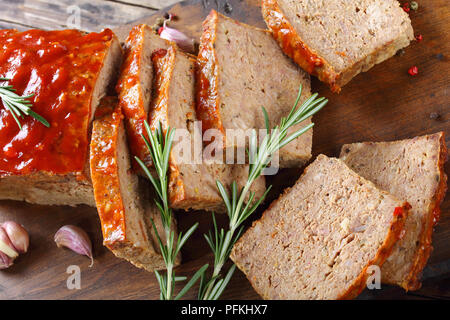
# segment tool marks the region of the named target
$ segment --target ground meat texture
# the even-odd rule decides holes
[[[115,108],[112,112],[102,111],[103,115],[93,122],[92,138],[90,149],[90,168],[96,204],[102,228],[103,244],[117,256],[127,260],[136,266],[151,271],[164,268],[165,264],[161,255],[158,251],[159,247],[150,222],[151,218],[159,228],[158,234],[162,237],[166,236],[161,227],[161,220],[159,212],[152,199],[147,198],[145,191],[147,189],[140,186],[138,176],[130,170],[130,155],[126,141],[125,129],[120,108]]]
[[[340,158],[356,172],[367,179],[374,182],[378,187],[391,193],[396,196],[409,202],[412,206],[411,213],[406,221],[404,236],[395,246],[392,254],[382,268],[382,280],[387,283],[400,285],[406,290],[416,290],[420,288],[420,278],[422,270],[425,266],[432,249],[432,238],[433,226],[439,219],[439,206],[445,196],[447,179],[443,167],[447,157],[447,151],[443,131],[435,134],[427,135],[410,139],[391,142],[368,142],[349,144],[342,147]]]
[[[194,74],[195,60],[191,57],[181,52],[175,46],[171,46],[166,50],[155,51],[152,58],[154,73],[154,91],[149,116],[149,124],[154,130],[161,122],[165,131],[169,127],[174,128],[180,132],[184,132],[188,135],[174,142],[170,158],[169,187],[169,193],[170,203],[173,208],[187,210],[191,209],[224,212],[225,208],[223,200],[218,191],[216,184],[217,179],[227,188],[231,185],[232,181],[236,181],[240,189],[246,181],[248,174],[248,165],[232,165],[212,163],[203,158],[201,142],[199,149],[194,145],[194,141],[202,141],[201,130],[197,127],[195,105],[195,78]],[[265,190],[265,182],[264,177],[260,177],[251,188],[256,192],[256,198],[260,197]],[[184,147],[183,153],[190,151],[190,156],[180,152]]]
[[[294,64],[289,58],[282,53],[277,44],[272,38],[270,32],[240,23],[224,16],[213,10],[203,23],[203,33],[201,38],[197,74],[197,108],[198,116],[202,121],[204,130],[215,128],[222,132],[225,148],[234,148],[243,150],[248,144],[248,139],[238,139],[225,131],[229,129],[239,129],[244,130],[265,128],[265,124],[262,106],[268,111],[271,128],[279,124],[282,117],[287,116],[294,104],[300,85],[304,86],[300,103],[310,96],[310,80],[308,75]],[[306,163],[311,158],[312,130],[310,130],[280,150],[280,167],[297,167]],[[310,123],[310,119],[292,128],[290,133]],[[241,132],[238,136],[245,135]]]
[[[121,71],[118,83],[116,87],[119,97],[119,102],[125,117],[125,122],[129,144],[132,155],[140,158],[147,166],[151,166],[151,158],[142,135],[147,136],[144,125],[144,121],[148,119],[148,115],[152,94],[153,77],[154,73],[151,59],[152,53],[160,49],[166,49],[170,46],[169,42],[161,38],[153,32],[151,28],[144,24],[134,26],[130,32],[125,42],[125,57],[121,67]],[[133,161],[133,168],[139,172],[140,168],[138,163]]]
[[[320,155],[306,170],[293,187],[285,191],[263,214],[262,218],[254,223],[233,248],[231,258],[246,275],[254,288],[264,299],[343,299],[354,298],[364,289],[368,275],[367,268],[372,265],[382,266],[403,228],[404,221],[408,213],[409,205],[385,192],[376,188],[374,184],[359,176],[345,165],[341,160]]]
[[[311,74],[316,75],[322,81],[329,84],[333,91],[337,92],[357,74],[368,70],[375,65],[391,57],[400,49],[409,45],[410,41],[414,39],[413,29],[408,15],[400,6],[399,2],[395,0],[378,1],[374,0],[322,0],[318,1],[300,0],[262,0],[262,10],[265,21],[285,53],[292,57],[294,61]]]

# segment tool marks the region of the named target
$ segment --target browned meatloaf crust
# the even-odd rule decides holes
[[[120,108],[116,108],[112,113],[104,112],[104,114],[94,121],[92,133],[90,160],[91,174],[97,208],[102,226],[103,242],[116,256],[127,260],[136,266],[151,271],[164,268],[165,264],[162,257],[158,251],[158,245],[148,223],[151,217],[160,228],[159,234],[163,236],[158,210],[151,200],[146,197],[144,190],[140,188],[138,178],[130,169],[130,156],[126,142],[125,131]]]
[[[151,165],[151,158],[144,141],[141,135],[147,136],[144,125],[144,121],[148,119],[148,115],[152,94],[153,73],[154,74],[151,58],[152,53],[159,49],[167,49],[171,44],[154,33],[151,28],[144,24],[133,26],[125,42],[125,57],[121,69],[120,77],[116,87],[119,97],[119,102],[124,114],[129,146],[133,157],[137,156],[149,166]],[[135,160],[132,166],[140,171]]]
[[[393,246],[400,236],[409,208],[408,204],[376,188],[374,184],[361,177],[347,167],[341,160],[320,155],[306,170],[293,187],[287,190],[274,202],[242,237],[233,248],[231,258],[246,275],[254,288],[264,299],[348,299],[356,297],[364,288],[368,277],[367,268],[372,265],[381,266],[389,255]]]
[[[212,10],[209,15],[203,23],[203,33],[201,37],[198,59],[197,78],[197,114],[203,125],[203,131],[210,129],[216,129],[222,138],[226,148],[236,148],[243,151],[247,144],[245,137],[251,129],[265,129],[265,124],[262,106],[266,108],[270,117],[270,127],[279,124],[281,118],[288,115],[296,99],[299,86],[303,86],[300,104],[310,96],[310,82],[309,75],[299,68],[286,56],[282,53],[269,31],[260,29],[237,22]],[[305,133],[280,150],[280,167],[298,167],[306,163],[311,158],[312,134],[312,129]],[[291,129],[291,132],[311,123],[309,119]],[[238,133],[234,137],[227,129],[232,129]]]
[[[169,194],[171,207],[178,209],[213,210],[220,213],[226,209],[216,186],[216,180],[220,180],[225,187],[229,186],[234,179],[241,188],[246,181],[248,166],[242,165],[232,165],[209,163],[203,158],[201,130],[196,122],[195,99],[194,100],[195,81],[194,70],[195,60],[179,51],[174,44],[166,50],[164,49],[154,52],[152,56],[154,74],[154,95],[152,100],[149,121],[150,127],[155,128],[161,121],[165,130],[169,126],[176,129],[176,136],[170,156],[170,169]],[[261,196],[265,190],[265,181],[262,177],[255,182],[252,191],[256,191],[256,197]],[[200,142],[200,148],[195,148],[194,141]]]
[[[341,159],[359,174],[375,183],[378,187],[387,191],[400,198],[408,201],[412,206],[411,213],[405,223],[405,233],[403,237],[395,246],[392,254],[382,268],[382,282],[401,285],[405,290],[416,290],[420,288],[420,276],[432,250],[432,238],[433,226],[439,219],[439,206],[443,200],[447,189],[446,185],[447,177],[444,172],[444,163],[447,158],[447,151],[444,132],[393,142],[367,142],[344,145],[341,151]]]
[[[274,37],[279,43],[284,52],[306,71],[329,85],[333,91],[337,92],[357,74],[368,70],[375,65],[391,57],[400,49],[409,45],[410,41],[414,38],[413,31],[408,14],[404,12],[396,0],[345,0],[312,1],[302,0],[262,0],[262,7],[263,16]]]

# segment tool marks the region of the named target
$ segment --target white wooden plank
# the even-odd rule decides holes
[[[15,29],[21,31],[26,30],[30,28],[31,27],[27,26],[13,22],[8,21],[0,20],[0,29]]]
[[[161,9],[172,5],[181,1],[182,0],[109,0],[111,1],[115,1],[119,2],[128,3],[132,5],[137,5],[150,8],[157,9]]]
[[[83,0],[60,0],[56,1],[52,0],[2,0],[2,10],[0,10],[0,19],[6,21],[17,22],[17,23],[43,29],[59,29],[72,28],[76,27],[82,30],[89,31],[98,31],[104,28],[111,28],[128,23],[143,17],[150,15],[156,11],[153,9],[138,7],[116,2],[107,1]]]

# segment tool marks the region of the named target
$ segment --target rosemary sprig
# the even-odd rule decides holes
[[[0,84],[0,97],[6,109],[11,113],[18,125],[21,130],[22,127],[18,117],[22,118],[26,115],[33,117],[47,127],[51,127],[48,121],[38,114],[31,110],[32,105],[29,99],[35,95],[33,94],[25,96],[19,96],[16,92],[12,85]],[[10,81],[10,79],[0,77],[0,81]]]
[[[300,86],[297,98],[291,111],[287,117],[281,119],[281,123],[270,131],[268,114],[264,107],[262,107],[265,119],[267,134],[259,146],[258,145],[255,130],[250,140],[250,150],[248,151],[250,160],[248,179],[245,185],[239,192],[236,182],[232,183],[230,196],[220,181],[217,181],[217,186],[226,206],[229,219],[228,229],[226,233],[222,227],[219,232],[214,214],[213,215],[214,232],[204,236],[214,254],[214,269],[211,277],[208,281],[202,275],[197,299],[206,300],[217,300],[225,289],[235,270],[234,263],[224,277],[220,277],[221,271],[231,252],[232,248],[240,236],[243,230],[242,224],[258,207],[264,199],[271,188],[269,187],[260,199],[253,204],[255,193],[250,190],[251,186],[271,161],[275,152],[313,127],[313,122],[288,136],[287,130],[300,123],[313,115],[326,105],[328,100],[322,97],[317,99],[317,92],[309,98],[297,109],[302,90]]]
[[[153,185],[157,193],[158,197],[155,201],[160,213],[165,235],[165,244],[157,231],[154,221],[152,220],[153,229],[157,236],[160,248],[166,267],[166,271],[162,274],[157,271],[154,272],[160,287],[160,296],[161,300],[166,300],[179,299],[195,284],[198,279],[203,277],[204,273],[208,267],[207,264],[198,270],[190,280],[178,294],[174,298],[174,288],[175,282],[186,280],[186,277],[176,277],[174,269],[176,258],[183,246],[198,226],[198,223],[194,224],[184,235],[181,231],[176,239],[175,233],[172,228],[173,212],[169,206],[168,189],[168,174],[170,151],[172,146],[175,129],[168,128],[164,135],[161,123],[153,132],[145,120],[145,126],[149,139],[142,135],[150,154],[158,177],[154,178],[144,163],[137,157],[135,158]]]

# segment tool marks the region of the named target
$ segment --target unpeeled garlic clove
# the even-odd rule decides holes
[[[190,53],[193,53],[195,49],[194,46],[194,40],[190,38],[180,31],[176,29],[165,26],[162,26],[158,31],[159,34],[161,38],[174,42],[183,50]]]
[[[0,252],[0,270],[9,268],[9,267],[13,265],[13,263],[14,259],[10,258],[9,256],[5,254],[1,251]]]
[[[93,265],[92,244],[86,232],[80,228],[76,226],[72,225],[67,225],[60,228],[55,234],[54,239],[58,247],[66,247],[77,253],[81,255],[85,255],[91,259],[91,266]]]
[[[13,221],[7,221],[0,225],[6,232],[12,244],[16,250],[20,253],[26,253],[28,249],[29,245],[29,236],[28,232],[24,228],[24,227],[17,223]]]
[[[10,240],[5,230],[0,225],[0,251],[8,257],[12,259],[13,260],[19,256],[17,255],[19,255],[14,246]]]

